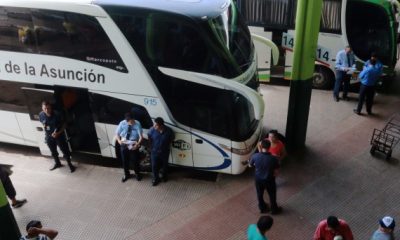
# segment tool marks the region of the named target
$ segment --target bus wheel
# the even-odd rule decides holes
[[[313,88],[318,89],[328,89],[332,88],[334,81],[334,74],[328,68],[321,66],[316,66],[315,69],[313,76]]]

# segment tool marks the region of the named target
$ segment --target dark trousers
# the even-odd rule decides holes
[[[348,93],[350,82],[350,76],[348,73],[347,75],[345,71],[336,70],[336,78],[333,95],[338,98],[341,86],[343,85],[343,93],[342,97],[345,98],[346,98]]]
[[[373,101],[375,93],[375,86],[368,86],[361,84],[360,88],[358,105],[357,106],[357,111],[360,112],[361,112],[363,105],[365,99],[366,105],[366,109],[368,113],[371,113],[372,109]]]
[[[48,146],[55,161],[55,164],[60,165],[61,163],[59,157],[58,151],[57,150],[57,146],[59,147],[63,154],[64,159],[67,161],[68,165],[72,166],[71,161],[71,152],[70,152],[64,133],[57,138],[54,138],[50,136],[47,137],[46,141]]]
[[[1,182],[3,185],[6,193],[9,198],[10,199],[11,199],[15,198],[16,194],[15,188],[14,187],[8,174],[0,167],[0,176]]]
[[[125,176],[129,176],[130,174],[129,168],[130,166],[130,162],[134,163],[133,164],[133,166],[136,176],[139,176],[140,174],[139,152],[139,150],[138,149],[134,150],[129,150],[127,146],[126,145],[122,145],[121,148],[121,156],[122,164],[124,171]]]
[[[265,203],[263,195],[264,195],[264,191],[266,190],[269,196],[272,211],[276,210],[278,207],[276,200],[276,185],[275,178],[265,180],[255,179],[256,190],[257,194],[258,204],[260,211],[264,211],[267,210],[267,204]]]
[[[151,153],[151,164],[152,170],[153,180],[158,181],[159,179],[159,171],[161,167],[162,169],[162,176],[165,180],[168,176],[168,163],[169,153],[163,153],[159,154],[155,153]]]

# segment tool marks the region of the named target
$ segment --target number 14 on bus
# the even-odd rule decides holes
[[[331,55],[330,50],[321,46],[318,45],[317,47],[316,54],[316,59],[319,61],[328,63],[330,59]],[[285,32],[282,35],[282,44],[281,42],[282,47],[290,51],[293,51],[294,43],[294,37],[291,35]]]

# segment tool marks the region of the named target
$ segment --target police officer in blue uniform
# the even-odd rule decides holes
[[[62,117],[54,112],[51,105],[48,101],[42,101],[42,109],[43,111],[39,113],[39,121],[43,124],[45,132],[45,140],[50,150],[56,164],[49,170],[51,171],[56,169],[62,166],[57,149],[57,145],[59,147],[63,154],[64,159],[66,160],[69,166],[71,173],[75,171],[76,167],[72,165],[71,160],[71,155],[66,139],[64,131],[65,127]]]
[[[140,167],[139,150],[143,137],[143,131],[140,122],[134,119],[133,113],[129,112],[125,114],[125,120],[121,121],[118,126],[116,130],[116,141],[120,144],[121,156],[122,163],[124,170],[124,175],[122,179],[122,183],[126,181],[131,177],[129,169],[129,163],[132,161],[134,165],[134,169],[136,176],[136,180],[140,181],[142,178],[140,171]]]

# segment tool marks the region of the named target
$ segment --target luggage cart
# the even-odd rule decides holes
[[[374,129],[370,143],[371,145],[370,154],[375,156],[375,152],[378,151],[384,153],[386,156],[386,160],[390,160],[392,153],[393,149],[400,139],[400,114],[395,114],[390,118],[388,122],[382,130]]]

